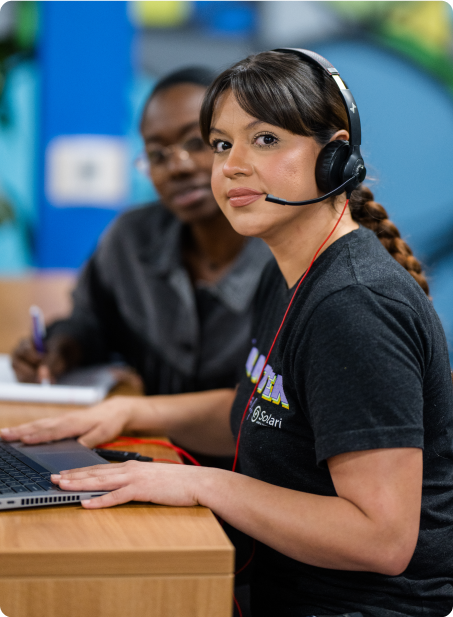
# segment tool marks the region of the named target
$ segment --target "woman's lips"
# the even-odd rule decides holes
[[[235,189],[231,189],[227,194],[229,198],[231,206],[236,207],[240,207],[248,205],[259,199],[264,193],[260,192],[250,189],[240,188]]]
[[[205,199],[211,195],[211,189],[208,187],[196,187],[192,188],[189,188],[183,191],[177,193],[173,195],[172,200],[174,205],[178,207],[188,207],[204,199]]]

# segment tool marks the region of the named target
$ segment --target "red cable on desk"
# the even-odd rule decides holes
[[[145,444],[162,446],[173,450],[181,456],[187,459],[196,466],[201,466],[199,462],[190,454],[183,449],[179,447],[164,441],[155,439],[137,438],[126,436],[119,436],[118,439],[113,442],[101,444],[97,447],[102,448],[108,448],[112,446],[125,446],[133,444]]]

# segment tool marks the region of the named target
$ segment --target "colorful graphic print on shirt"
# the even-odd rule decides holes
[[[257,347],[253,346],[246,361],[246,374],[252,383],[256,384],[262,371],[263,374],[257,388],[256,393],[259,396],[254,396],[250,403],[246,419],[251,421],[256,424],[270,426],[277,428],[281,428],[282,419],[274,416],[275,412],[269,411],[263,406],[264,401],[271,402],[276,405],[289,410],[289,405],[283,389],[283,380],[281,375],[275,373],[270,364],[268,364],[263,368],[266,359],[264,355],[259,353]]]

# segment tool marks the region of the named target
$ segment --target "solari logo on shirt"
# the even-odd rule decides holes
[[[275,418],[272,413],[268,413],[264,410],[261,409],[261,406],[257,405],[254,410],[250,421],[259,425],[266,425],[275,427],[281,429],[281,425],[282,419],[280,418]]]
[[[258,349],[254,345],[250,352],[246,362],[246,373],[252,383],[257,383],[262,371],[262,377],[258,385],[256,392],[266,401],[272,402],[276,405],[282,405],[283,408],[289,409],[289,405],[283,389],[283,380],[282,376],[274,372],[271,365],[267,363],[263,370],[266,359],[264,355],[260,354]]]

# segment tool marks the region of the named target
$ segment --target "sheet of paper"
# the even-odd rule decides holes
[[[0,400],[7,401],[36,402],[83,405],[91,405],[103,400],[109,391],[118,382],[110,366],[96,366],[75,370],[62,377],[56,385],[44,385],[19,383],[11,366],[10,355],[0,354]]]

